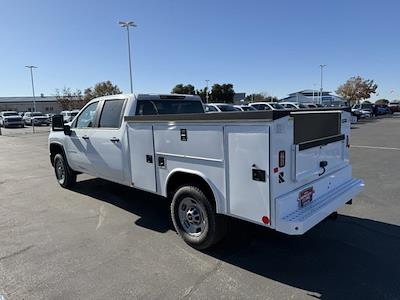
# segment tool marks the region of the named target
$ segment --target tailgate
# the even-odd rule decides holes
[[[344,117],[345,122],[342,124],[342,111],[319,111],[317,112],[294,112],[290,115],[294,118],[294,131],[293,160],[293,179],[296,181],[304,181],[308,179],[315,178],[316,175],[320,177],[345,166],[349,164],[347,150],[348,138],[347,138],[350,122]]]

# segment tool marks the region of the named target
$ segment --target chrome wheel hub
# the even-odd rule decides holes
[[[59,181],[60,181],[64,180],[65,174],[65,172],[63,164],[61,161],[62,160],[58,160],[57,159],[55,168],[56,174],[56,176]]]
[[[202,205],[200,205],[197,201],[192,198],[184,198],[179,205],[179,209],[178,213],[180,222],[184,230],[189,234],[194,236],[198,236],[202,234],[206,228],[208,224],[205,210]]]

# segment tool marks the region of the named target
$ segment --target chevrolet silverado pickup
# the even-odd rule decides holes
[[[205,113],[200,97],[188,95],[150,95],[140,94],[107,96],[90,101],[75,117],[72,122],[64,123],[62,116],[54,116],[49,137],[50,158],[58,183],[65,188],[72,186],[80,173],[85,173],[124,185],[160,195],[171,201],[171,217],[176,230],[186,243],[197,249],[208,248],[220,240],[227,229],[227,216],[244,220],[291,235],[301,235],[335,212],[359,193],[363,186],[363,181],[352,177],[352,169],[349,158],[351,112],[342,109],[287,110]]]

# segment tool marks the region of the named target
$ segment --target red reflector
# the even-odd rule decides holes
[[[263,216],[262,218],[262,222],[265,224],[269,224],[270,221],[268,217],[267,216]]]
[[[280,170],[276,167],[276,168],[273,169],[273,172],[276,173]]]
[[[286,151],[282,150],[280,151],[279,152],[279,167],[281,168],[285,166],[285,152]]]

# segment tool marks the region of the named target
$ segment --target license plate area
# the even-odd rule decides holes
[[[314,188],[313,187],[309,187],[299,192],[298,199],[297,199],[299,207],[303,207],[309,204],[313,199],[313,195],[315,192]]]

